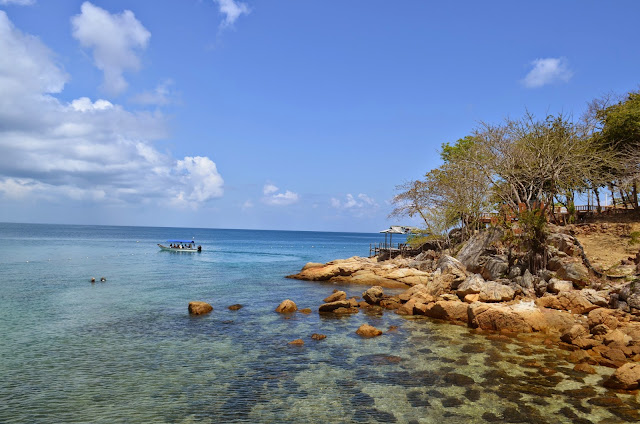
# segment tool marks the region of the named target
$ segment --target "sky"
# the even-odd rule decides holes
[[[497,123],[506,117],[521,117],[527,110],[540,117],[560,112],[579,117],[590,100],[612,92],[619,94],[638,89],[640,81],[640,41],[637,30],[640,1],[451,1],[447,2],[355,0],[346,1],[254,0],[0,0],[0,222],[15,222],[330,231],[376,232],[392,225],[417,225],[411,218],[388,218],[397,185],[419,178],[440,164],[439,147],[469,134],[482,122]]]

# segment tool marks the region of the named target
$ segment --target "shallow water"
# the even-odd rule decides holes
[[[638,420],[639,396],[608,391],[599,384],[612,370],[598,367],[598,375],[577,374],[564,359],[565,352],[547,348],[527,338],[489,338],[464,327],[421,319],[406,319],[391,313],[332,318],[317,315],[317,306],[334,288],[345,289],[349,295],[360,295],[365,288],[284,279],[284,275],[295,273],[306,263],[367,254],[369,243],[380,241],[380,234],[369,234],[0,224],[0,335],[0,422],[170,422],[396,422],[400,423],[541,422],[633,422]],[[199,254],[159,252],[155,244],[171,238],[195,237],[205,250]],[[274,309],[285,297],[313,310],[311,314],[278,315]],[[394,325],[399,328],[375,339],[361,339],[354,332],[364,322],[385,330]],[[215,307],[211,314],[192,318],[186,311],[190,300],[205,300]],[[106,276],[106,283],[89,283],[89,278]],[[328,335],[319,342],[309,337],[315,332]],[[287,342],[302,338],[305,346],[293,347]],[[245,307],[237,311],[228,311],[227,306],[238,303]]]

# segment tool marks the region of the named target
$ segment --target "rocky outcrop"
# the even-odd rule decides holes
[[[297,306],[292,300],[288,299],[287,299],[283,301],[282,301],[279,306],[275,309],[276,312],[281,313],[291,313],[297,311]]]
[[[188,308],[189,314],[194,315],[199,315],[206,314],[212,311],[213,307],[209,304],[205,302],[199,301],[193,301],[189,303]]]
[[[370,338],[379,336],[383,334],[384,333],[380,330],[370,325],[366,324],[362,324],[356,331],[357,332],[355,333],[364,338]]]
[[[338,291],[336,290],[335,292],[330,295],[326,298],[324,300],[325,303],[329,303],[341,300],[346,300],[346,292],[342,291]]]
[[[432,318],[467,324],[469,320],[469,312],[468,314],[469,304],[459,301],[451,301],[441,300],[424,306],[424,308],[419,308],[417,304],[415,310],[420,314]]]
[[[559,293],[557,296],[549,295],[544,296],[535,300],[536,306],[567,311],[577,314],[585,314],[599,307],[598,305],[592,303],[589,299],[591,293],[585,293],[582,291],[573,290],[573,291]]]
[[[485,231],[478,232],[465,243],[456,257],[470,272],[479,273],[482,271],[481,261],[481,257],[486,255],[488,251],[492,249],[492,245],[503,238],[503,231],[496,227],[492,227]]]
[[[378,286],[373,286],[365,291],[362,295],[363,299],[369,304],[374,305],[378,305],[383,298],[384,294],[382,287]]]
[[[480,274],[474,274],[466,279],[458,288],[455,293],[463,300],[466,295],[473,294],[478,294],[478,300],[482,302],[496,302],[509,301],[513,299],[515,294],[514,289],[509,286],[503,285],[494,281],[485,281]]]
[[[587,267],[583,264],[581,259],[575,258],[565,258],[559,262],[557,271],[556,272],[557,278],[570,281],[574,283],[579,287],[585,287],[589,281],[589,276]]]

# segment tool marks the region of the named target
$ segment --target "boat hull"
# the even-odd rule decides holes
[[[158,244],[158,246],[161,250],[162,251],[181,252],[190,253],[196,253],[200,251],[196,248],[173,248]]]

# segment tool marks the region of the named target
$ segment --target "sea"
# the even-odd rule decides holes
[[[1,223],[0,228],[0,423],[297,423],[610,423],[638,421],[639,394],[610,391],[601,384],[614,370],[596,366],[596,374],[581,374],[566,360],[568,352],[543,344],[541,337],[492,335],[457,325],[421,318],[406,318],[389,311],[362,312],[342,318],[318,314],[318,306],[334,289],[345,290],[349,296],[359,296],[368,287],[286,279],[306,264],[369,254],[369,244],[383,241],[382,234],[29,224]],[[175,253],[162,251],[156,246],[167,239],[193,239],[202,246],[202,253]],[[214,311],[201,317],[188,315],[189,301],[208,301]],[[286,298],[312,313],[277,314],[274,309]],[[385,331],[380,337],[365,340],[354,333],[363,322]],[[302,347],[288,344],[297,338],[305,341]],[[310,338],[316,332],[327,336],[321,341]],[[243,306],[238,310],[227,309],[236,303]]]

